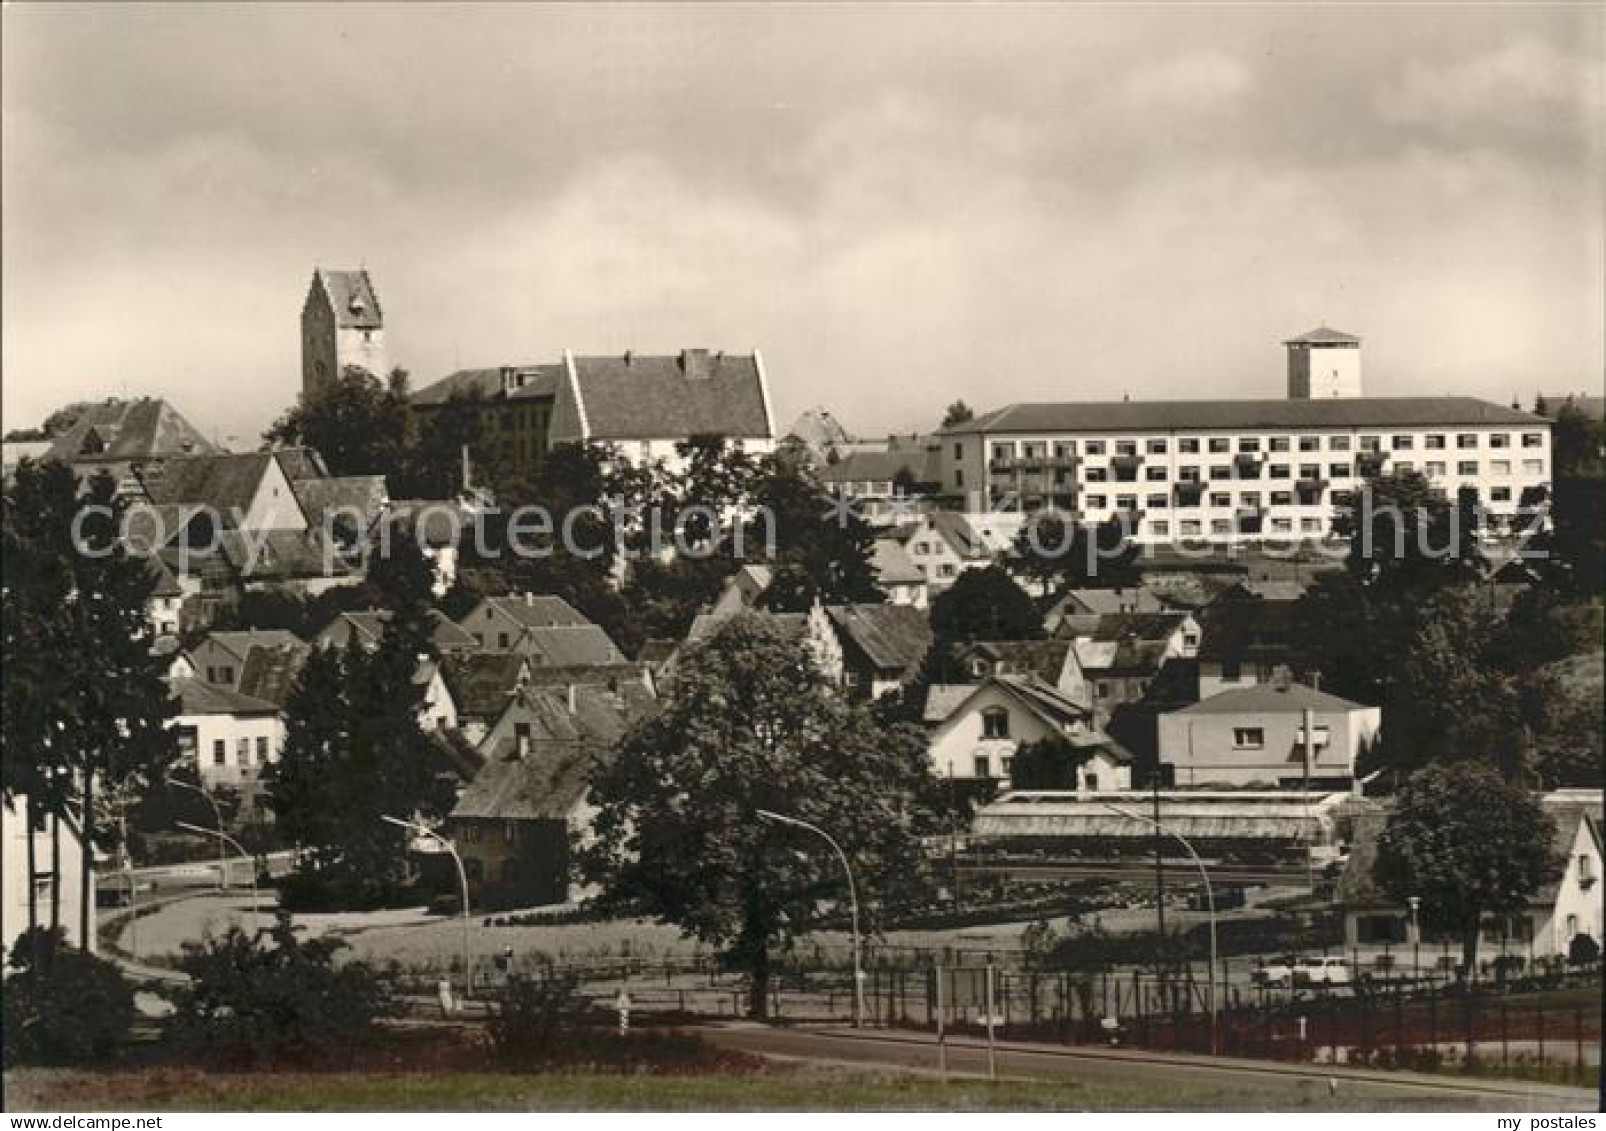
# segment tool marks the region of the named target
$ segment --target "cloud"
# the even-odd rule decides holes
[[[368,265],[377,275],[395,358],[422,384],[462,365],[550,359],[562,350],[764,349],[780,416],[822,402],[864,433],[925,426],[955,396],[981,407],[1014,399],[1276,395],[1281,389],[1280,339],[1324,320],[1366,336],[1368,386],[1378,393],[1457,391],[1506,399],[1515,385],[1581,384],[1602,368],[1602,160],[1597,144],[1478,115],[1492,56],[1501,98],[1580,120],[1588,99],[1540,73],[1571,23],[1545,37],[1512,33],[1554,15],[1491,13],[1446,31],[1438,19],[1284,9],[1117,21],[1041,6],[1018,9],[879,9],[843,15],[777,8],[638,14],[638,9],[482,9],[418,20],[386,9],[257,10],[243,23],[163,8],[155,24],[114,11],[109,26],[9,14],[5,47],[4,406],[9,422],[30,423],[75,396],[147,390],[168,395],[201,426],[250,439],[299,390],[297,316],[312,265]],[[1389,105],[1364,113],[1369,90]],[[235,63],[242,37],[258,47]]]
[[[1157,63],[1141,67],[1129,75],[1121,85],[1124,98],[1135,107],[1170,110],[1192,110],[1206,113],[1213,108],[1212,104],[1235,99],[1249,94],[1255,86],[1254,76],[1246,65],[1224,51],[1200,50],[1177,55]]]
[[[1492,125],[1537,133],[1574,132],[1593,119],[1597,138],[1601,122],[1602,65],[1537,39],[1525,38],[1483,53],[1443,63],[1410,62],[1399,75],[1383,84],[1374,97],[1375,109],[1384,120],[1444,132],[1463,130],[1470,126],[1486,130]]]

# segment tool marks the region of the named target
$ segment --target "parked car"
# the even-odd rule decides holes
[[[1285,988],[1292,985],[1294,969],[1299,960],[1294,956],[1286,955],[1267,959],[1251,973],[1251,983],[1259,986]]]
[[[1323,985],[1328,986],[1351,985],[1355,979],[1348,960],[1340,957],[1313,957],[1300,960],[1293,969],[1294,985],[1315,986]]]

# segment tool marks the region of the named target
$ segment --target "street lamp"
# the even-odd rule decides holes
[[[223,821],[220,808],[215,798],[206,790],[199,786],[185,782],[168,775],[163,778],[167,785],[197,793],[204,798],[212,809],[216,827],[215,834],[208,831],[207,835],[214,835],[218,836],[219,866],[219,890],[226,890],[228,886],[228,873],[225,855],[225,846],[223,838]]]
[[[382,814],[383,821],[431,839],[440,844],[451,856],[456,866],[460,882],[462,910],[462,946],[464,977],[464,996],[468,997],[472,991],[471,954],[471,924],[468,881],[463,861],[452,842],[422,823],[409,821]]]
[[[226,845],[232,847],[243,856],[251,858],[251,854],[236,840],[220,830],[210,830],[185,822],[175,822],[176,827],[203,835],[216,836],[220,843],[220,850]],[[256,869],[251,867],[251,877],[253,928],[258,928],[260,915],[259,894],[256,876]]]
[[[1212,887],[1207,872],[1201,859],[1189,841],[1179,833],[1167,830],[1157,821],[1107,802],[1098,802],[1100,806],[1120,816],[1146,824],[1178,841],[1188,853],[1198,870],[1205,887],[1209,917],[1210,968],[1208,978],[1208,992],[1210,1016],[1210,1039],[1212,1056],[1219,1052],[1216,987],[1216,970],[1218,959],[1216,911]]]
[[[864,1010],[859,909],[855,885],[848,857],[834,838],[817,826],[797,818],[758,808],[756,815],[762,818],[801,828],[814,833],[827,841],[839,857],[845,873],[849,889],[852,930],[852,951],[854,994],[854,1028],[862,1027]]]
[[[1407,898],[1410,914],[1410,925],[1413,944],[1413,981],[1420,981],[1420,929],[1418,915],[1421,900],[1419,896],[1413,895]]]

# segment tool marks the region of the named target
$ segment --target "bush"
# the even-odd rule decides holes
[[[3,998],[4,1061],[6,1065],[74,1065],[103,1063],[113,1056],[130,1031],[135,1015],[133,990],[115,965],[67,945],[64,932],[36,928],[17,937],[7,963],[15,972],[6,980]]]
[[[495,1057],[502,1061],[526,1066],[551,1061],[561,1050],[570,1049],[582,1040],[582,1030],[599,1028],[606,1022],[605,1016],[591,1007],[578,991],[578,976],[569,972],[549,970],[537,977],[511,977],[492,1003],[487,1029]]]
[[[359,962],[335,966],[334,954],[346,944],[329,938],[297,939],[288,913],[280,912],[273,928],[250,935],[233,925],[222,937],[187,944],[179,966],[192,977],[189,985],[172,993],[174,1010],[163,1032],[179,1049],[208,1061],[232,1067],[325,1063],[348,1056],[373,1036],[378,1019],[393,1010],[389,996],[371,968]]]
[[[1599,960],[1601,953],[1600,945],[1588,934],[1578,933],[1570,940],[1567,959],[1568,963],[1575,966],[1587,966]]]
[[[589,1003],[579,992],[575,974],[549,969],[537,978],[513,977],[494,999],[487,1029],[495,1058],[506,1067],[524,1070],[572,1067],[625,1072],[745,1071],[762,1067],[762,1060],[744,1053],[716,1048],[695,1034],[672,1030],[616,1031],[616,1014]]]

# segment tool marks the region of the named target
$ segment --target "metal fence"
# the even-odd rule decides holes
[[[1600,1064],[1601,1021],[1599,1015],[1600,965],[1508,983],[1396,982],[1338,989],[1267,991],[1247,984],[1248,963],[1226,964],[1218,976],[1214,1023],[1203,967],[1166,976],[1134,971],[1095,973],[996,971],[992,1021],[1001,1038],[1077,1044],[1122,1044],[1159,1050],[1211,1052],[1251,1058],[1439,1070],[1496,1070],[1559,1080],[1588,1080]],[[651,961],[622,960],[560,965],[487,960],[478,965],[469,1012],[482,1014],[508,977],[559,970],[576,976],[580,993],[607,1009],[624,989],[636,1016],[741,1018],[749,1014],[749,981],[705,958]],[[823,964],[784,962],[773,971],[767,1003],[770,1018],[795,1023],[850,1022],[854,1011],[851,966],[829,959]],[[881,963],[865,971],[866,1023],[881,1027],[935,1029],[937,1022],[934,964]],[[955,1010],[950,1003],[944,1028],[981,1033],[988,1019],[974,1003]],[[421,999],[434,993],[435,976],[417,971],[390,977],[395,989]]]

